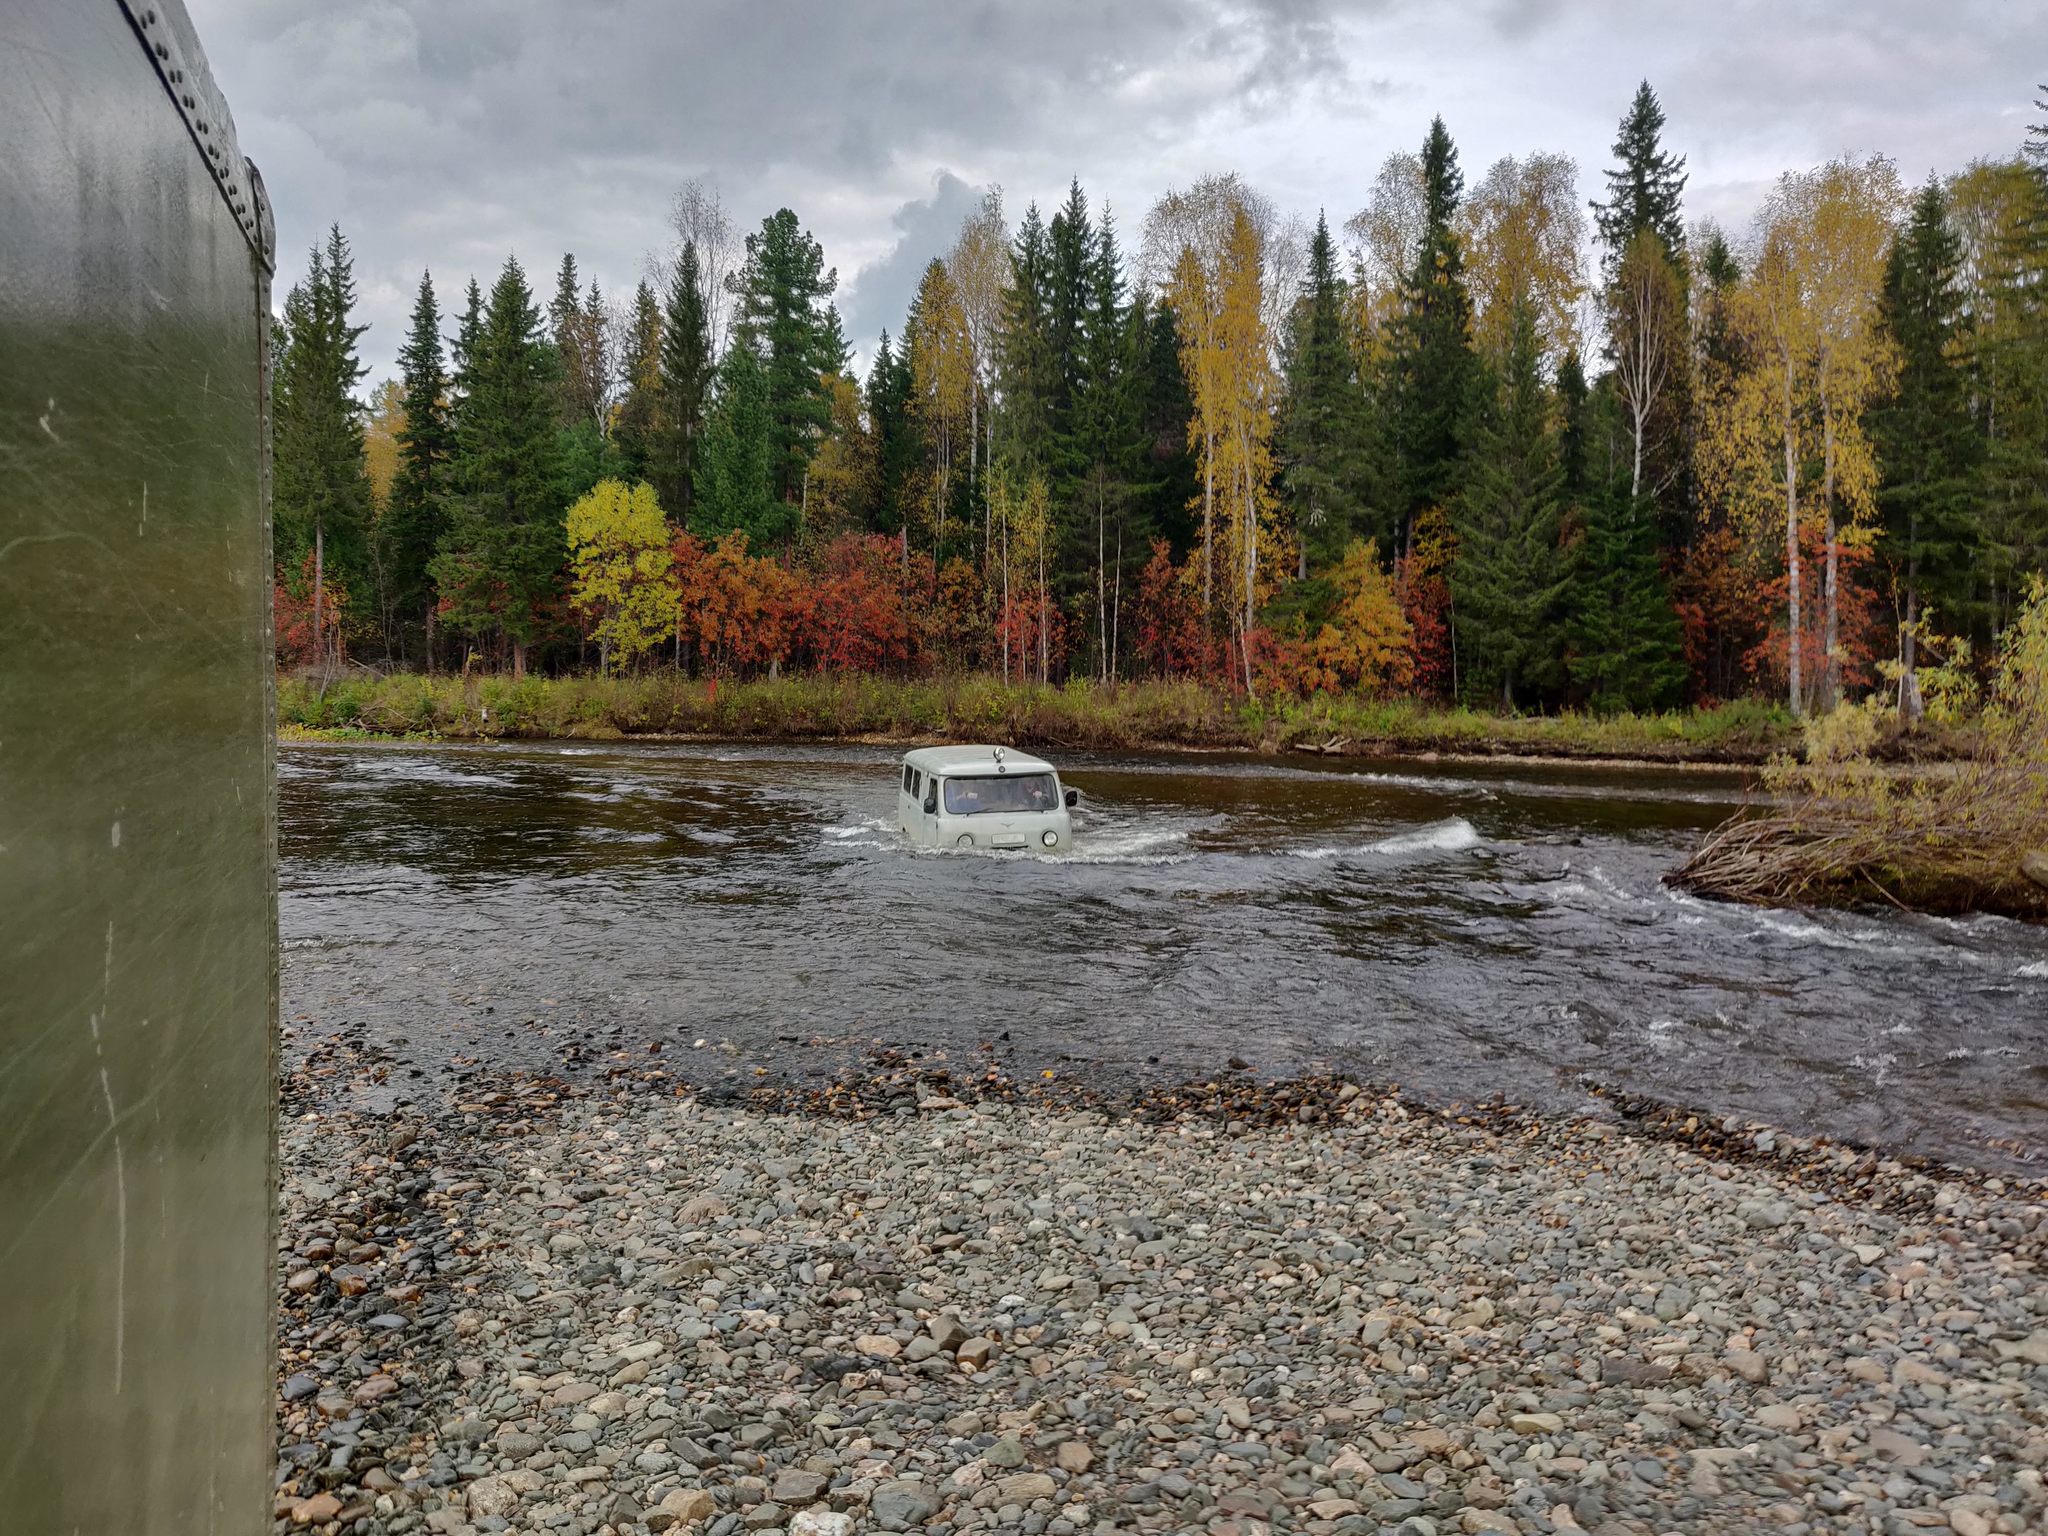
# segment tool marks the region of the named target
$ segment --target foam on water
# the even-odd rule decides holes
[[[2020,977],[2034,979],[2048,979],[2048,960],[2044,960],[2021,965],[2015,973]]]
[[[1317,861],[1350,856],[1373,855],[1397,857],[1421,853],[1462,851],[1478,846],[1483,840],[1471,823],[1460,817],[1451,818],[1353,847],[1327,846],[1284,851],[1288,856]]]

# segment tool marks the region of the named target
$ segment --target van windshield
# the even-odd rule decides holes
[[[1051,774],[1012,774],[1008,775],[946,779],[945,784],[946,813],[953,815],[1050,812],[1060,803]]]

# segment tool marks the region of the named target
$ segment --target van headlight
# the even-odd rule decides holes
[[[956,848],[970,848],[974,846],[974,840],[971,834],[963,833],[956,840]]]
[[[1042,842],[1045,847],[1052,848],[1058,845],[1059,837],[1056,830],[1048,829],[1042,835]]]

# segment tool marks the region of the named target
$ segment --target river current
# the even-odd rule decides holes
[[[696,1081],[815,1077],[883,1048],[1111,1086],[1252,1072],[1344,1071],[1446,1103],[1492,1097],[1559,1110],[1589,1108],[1596,1086],[1994,1169],[2048,1170],[2048,931],[1999,919],[1754,911],[1673,893],[1660,879],[1744,794],[1741,779],[1715,773],[1215,757],[1055,756],[1082,800],[1071,857],[911,852],[895,830],[896,753],[879,747],[543,744],[510,746],[290,746],[281,751],[283,1006],[294,1051],[346,1026],[392,1058],[399,1081],[419,1087],[471,1064],[564,1072],[658,1059]]]

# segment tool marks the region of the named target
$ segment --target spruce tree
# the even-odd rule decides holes
[[[1641,83],[1621,124],[1612,150],[1620,164],[1605,173],[1610,200],[1591,204],[1599,237],[1606,249],[1604,259],[1609,277],[1631,240],[1644,229],[1653,232],[1662,244],[1666,258],[1683,273],[1684,236],[1681,203],[1686,180],[1684,156],[1672,156],[1663,149],[1660,136],[1666,120],[1657,97],[1646,80]]]
[[[1028,207],[1012,243],[1011,257],[1012,281],[1005,293],[999,364],[1004,410],[1001,453],[1013,466],[1047,472],[1054,452],[1052,440],[1058,426],[1061,360],[1053,339],[1050,313],[1052,252],[1047,230],[1035,203]]]
[[[573,255],[565,253],[558,269],[556,290],[547,310],[548,333],[558,358],[559,418],[562,425],[571,428],[589,418],[582,395],[584,373],[582,353],[583,308],[577,266]]]
[[[1190,509],[1199,491],[1199,467],[1188,438],[1193,403],[1180,358],[1182,349],[1177,316],[1170,303],[1154,304],[1144,322],[1142,376],[1137,385],[1141,431],[1140,502],[1148,526],[1167,539],[1175,560],[1185,559],[1193,545],[1196,529]]]
[[[866,388],[867,411],[876,446],[877,478],[873,531],[897,537],[907,550],[907,527],[912,478],[924,457],[924,448],[910,404],[913,383],[907,358],[893,346],[888,332],[883,331]]]
[[[710,411],[694,469],[693,532],[713,540],[734,529],[745,532],[757,552],[788,540],[795,532],[796,508],[774,492],[778,456],[771,404],[769,370],[744,334],[729,346],[718,368],[715,401]]]
[[[313,598],[325,631],[326,588],[333,584],[360,597],[368,566],[367,545],[373,497],[364,462],[363,408],[353,392],[368,372],[358,360],[357,345],[367,326],[351,323],[357,295],[349,246],[337,226],[331,227],[325,246],[311,251],[306,278],[286,296],[273,389],[273,502],[277,562],[294,582],[310,555],[315,571]]]
[[[1077,179],[1072,182],[1067,201],[1054,215],[1049,226],[1047,279],[1044,297],[1050,392],[1046,463],[1055,509],[1065,507],[1087,462],[1086,428],[1081,416],[1085,377],[1094,235],[1086,198]]]
[[[765,377],[773,494],[784,502],[797,502],[812,453],[831,427],[831,405],[823,376],[843,365],[843,345],[827,302],[836,285],[836,272],[825,267],[822,246],[800,226],[794,213],[785,207],[766,219],[760,231],[746,237],[747,258],[741,285],[739,334],[756,348]]]
[[[1453,225],[1464,187],[1456,150],[1440,117],[1434,119],[1422,151],[1425,221],[1413,264],[1405,282],[1388,361],[1384,423],[1387,456],[1396,479],[1392,500],[1401,526],[1371,531],[1387,538],[1388,548],[1402,548],[1414,516],[1433,507],[1447,507],[1456,495],[1464,466],[1479,380],[1478,359],[1470,343],[1472,308],[1464,279],[1461,243]]]
[[[1286,387],[1280,438],[1284,483],[1299,535],[1304,573],[1337,562],[1364,517],[1360,494],[1362,477],[1363,397],[1344,333],[1345,284],[1337,274],[1335,251],[1326,218],[1320,214],[1310,246],[1307,290],[1292,316],[1285,361]]]
[[[1683,635],[1662,569],[1654,510],[1646,497],[1631,497],[1625,484],[1618,480],[1597,489],[1581,510],[1583,533],[1571,594],[1571,679],[1593,709],[1603,713],[1671,708],[1681,701],[1688,673],[1683,651]]]
[[[1459,548],[1451,579],[1461,687],[1469,698],[1495,701],[1504,708],[1542,701],[1562,688],[1564,603],[1569,577],[1561,553],[1563,475],[1543,384],[1533,311],[1525,301],[1516,303],[1508,346],[1474,437],[1470,468],[1453,516]]]
[[[1978,425],[1987,442],[1981,526],[1980,610],[1985,627],[1995,630],[2009,622],[2032,574],[2048,568],[2048,122],[2031,125],[2022,153],[2027,175],[2017,188],[2010,229],[1992,256],[1987,314],[1999,317],[1977,338]],[[2048,100],[2037,99],[2035,107],[2048,114]]]
[[[1143,361],[1142,333],[1133,334],[1122,261],[1111,214],[1106,206],[1096,224],[1087,263],[1074,434],[1082,464],[1072,518],[1071,567],[1078,578],[1069,584],[1092,612],[1097,676],[1107,679],[1115,674],[1115,653],[1121,642],[1121,598],[1145,555],[1147,542],[1134,520],[1134,491],[1143,442],[1138,393]]]
[[[511,648],[515,675],[524,675],[528,648],[542,634],[548,611],[559,597],[559,576],[566,557],[557,415],[558,363],[517,260],[509,258],[463,351],[465,395],[456,417],[451,518],[432,569],[452,626],[472,635],[500,634]]]
[[[481,290],[473,275],[466,284],[465,305],[451,349],[451,431],[458,431],[462,409],[471,391],[473,365],[482,331],[483,315]]]
[[[629,334],[620,363],[620,401],[613,432],[621,476],[628,484],[644,481],[653,483],[656,433],[660,406],[662,353],[665,331],[661,304],[651,284],[643,279],[636,288]],[[680,517],[680,509],[663,499],[664,512]]]
[[[1984,447],[1971,418],[1970,381],[1958,361],[1970,349],[1960,281],[1961,249],[1940,184],[1931,180],[1915,199],[1908,222],[1890,252],[1880,304],[1881,321],[1897,350],[1901,365],[1895,394],[1871,413],[1871,433],[1882,473],[1878,499],[1886,534],[1882,548],[1892,567],[1900,630],[1900,708],[1908,720],[1920,717],[1921,705],[1916,675],[1921,626],[1931,606],[1952,622],[1963,618],[1975,552],[1973,520]]]
[[[400,622],[399,652],[405,655],[405,628],[418,623],[423,631],[424,660],[431,667],[434,590],[429,568],[445,529],[453,437],[449,414],[449,382],[437,300],[428,272],[419,286],[406,343],[399,354],[403,383],[405,424],[387,506],[380,524],[393,609]]]
[[[682,526],[692,525],[697,465],[714,370],[702,278],[695,243],[686,241],[669,290],[659,358],[659,391],[651,479],[663,508]]]

